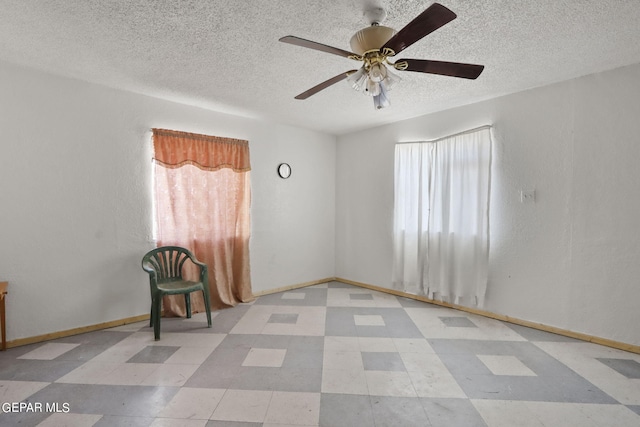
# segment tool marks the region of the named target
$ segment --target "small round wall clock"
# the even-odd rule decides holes
[[[285,163],[281,163],[278,167],[277,170],[278,174],[281,178],[286,179],[290,177],[291,173],[291,168],[289,164]]]

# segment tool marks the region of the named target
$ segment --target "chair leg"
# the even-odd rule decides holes
[[[155,340],[160,340],[160,319],[162,300],[162,295],[157,295],[152,302],[153,305],[152,314],[154,330],[154,336]]]
[[[153,303],[153,298],[152,301],[150,311],[150,318],[149,327],[152,327],[153,325],[153,320],[154,320],[153,316],[154,312]]]
[[[185,295],[184,293],[186,311],[186,315],[188,319],[192,317],[190,293],[186,293]]]
[[[205,309],[208,323],[208,327],[211,328],[212,325],[211,316],[210,300],[209,295],[207,291],[203,290],[203,294],[205,306]]]

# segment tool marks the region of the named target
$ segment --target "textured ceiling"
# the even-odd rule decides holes
[[[310,128],[334,134],[346,133],[613,68],[640,62],[640,0],[440,0],[459,17],[404,51],[403,57],[484,64],[485,71],[476,81],[407,72],[401,73],[402,80],[390,93],[391,107],[375,111],[371,98],[353,90],[343,81],[301,102],[293,96],[329,78],[358,66],[353,60],[278,42],[281,36],[293,35],[351,51],[348,39],[366,24],[362,12],[370,5],[386,8],[388,16],[383,24],[398,30],[429,6],[433,1],[369,0],[50,0],[0,0],[0,60],[70,77],[215,110]]]

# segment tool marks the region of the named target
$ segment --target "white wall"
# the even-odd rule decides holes
[[[633,344],[640,345],[640,309],[640,233],[636,218],[640,218],[640,171],[635,165],[640,157],[640,64],[337,138],[296,128],[213,112],[50,75],[0,63],[0,280],[10,281],[7,326],[10,341],[147,313],[149,302],[147,278],[139,267],[141,255],[151,247],[151,164],[150,127],[161,127],[250,140],[252,162],[252,233],[251,248],[253,289],[257,292],[334,276],[390,288],[391,277],[391,235],[393,215],[393,146],[396,141],[431,139],[484,124],[493,124],[495,137],[491,213],[492,224],[490,278],[485,308],[494,312]],[[519,202],[519,189],[536,188],[537,203],[525,206]],[[279,180],[274,169],[281,162],[291,163],[294,172],[289,180]]]
[[[148,279],[140,267],[141,256],[151,248],[151,155],[150,128],[159,127],[249,140],[252,166],[252,224],[251,255],[253,288],[256,292],[334,276],[335,137],[277,124],[218,113],[59,77],[0,63],[0,280],[10,281],[7,305],[8,340],[30,337],[145,314],[149,308]],[[276,168],[281,161],[291,163],[293,176],[285,181],[277,177]]]
[[[640,68],[639,64],[557,84],[340,137],[337,144],[336,239],[336,277],[391,288],[393,199],[393,159],[395,142],[433,139],[485,124],[494,125],[494,153],[492,169],[490,273],[485,310],[635,345],[640,345],[640,225],[640,167]],[[519,198],[520,189],[536,189],[535,204],[521,204]]]

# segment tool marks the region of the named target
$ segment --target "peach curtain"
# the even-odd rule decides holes
[[[197,258],[208,265],[211,300],[212,308],[223,308],[252,300],[249,254],[250,222],[250,166],[248,141],[160,129],[153,129],[156,217],[158,246],[175,245],[189,248]],[[185,316],[184,298],[180,296],[169,296],[163,301],[165,316]],[[201,294],[193,293],[192,298],[192,308],[194,312],[205,311]]]

